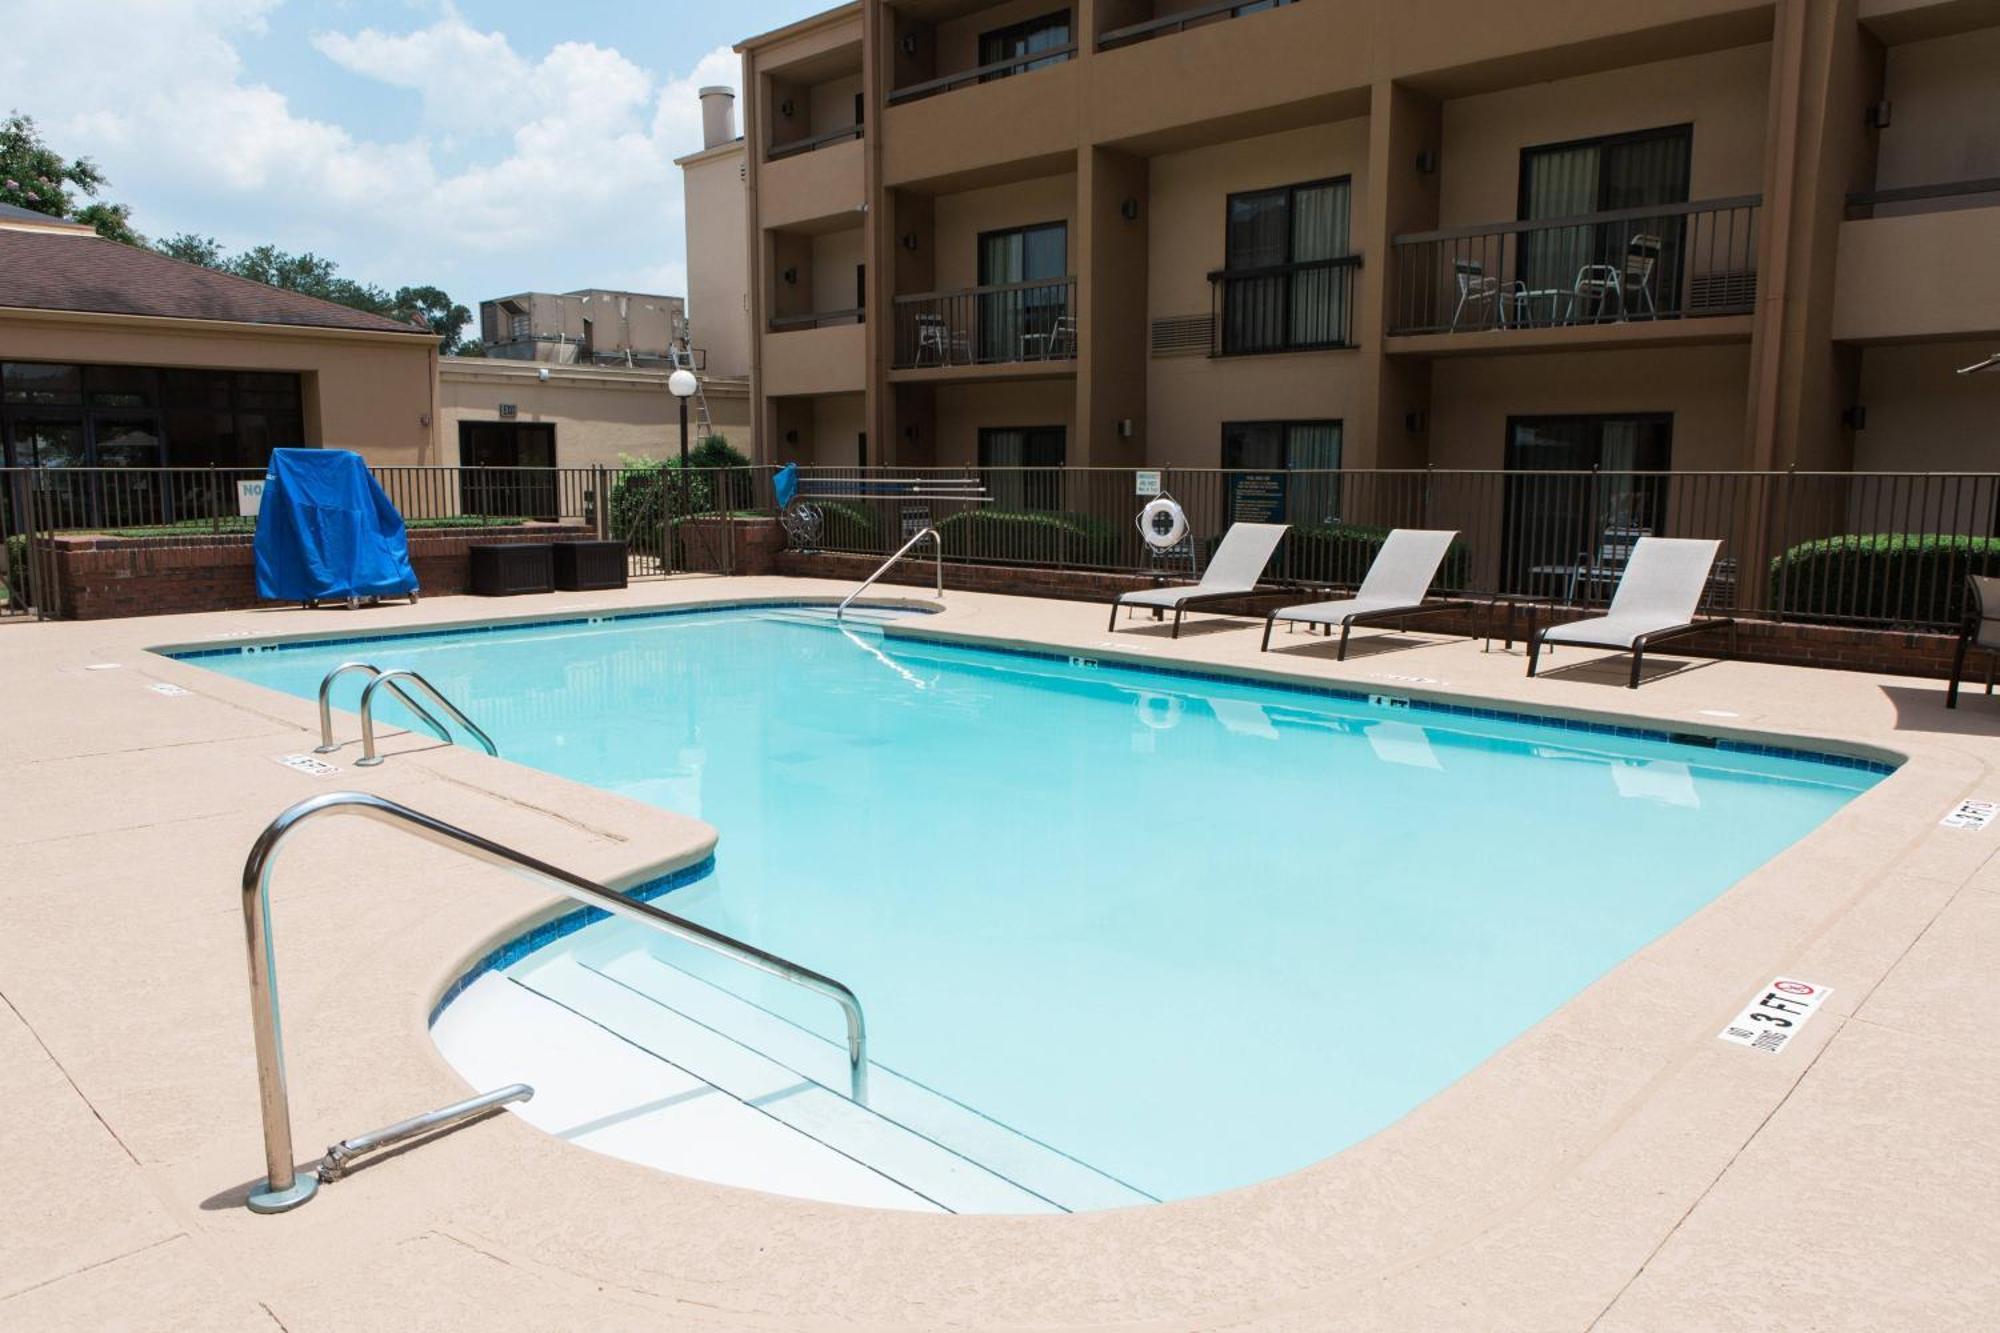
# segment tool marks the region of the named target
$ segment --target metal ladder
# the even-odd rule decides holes
[[[702,376],[696,365],[691,338],[692,329],[690,324],[679,341],[668,346],[670,369],[685,369],[696,376],[696,391],[694,397],[698,434],[697,443],[714,434],[713,422],[706,399]]]
[[[321,740],[314,753],[333,753],[341,747],[333,739],[330,697],[333,684],[342,675],[356,671],[366,672],[373,677],[364,688],[359,707],[362,728],[363,756],[356,761],[357,766],[378,766],[384,758],[377,754],[372,710],[377,690],[386,688],[410,709],[442,740],[450,744],[452,735],[448,728],[397,682],[407,680],[421,690],[453,720],[476,739],[488,755],[499,757],[498,747],[488,734],[416,671],[405,668],[383,669],[364,661],[349,661],[336,666],[324,676],[317,691]]]
[[[934,543],[935,565],[935,596],[942,600],[942,550],[940,534],[935,527],[926,527],[908,540],[837,606],[835,617],[836,622],[842,621],[850,605],[916,546],[927,538]]]
[[[247,947],[267,1176],[245,1201],[252,1212],[284,1212],[311,1199],[320,1184],[339,1179],[355,1157],[427,1133],[445,1129],[509,1102],[533,1096],[528,1085],[514,1084],[334,1144],[311,1176],[299,1176],[294,1158],[268,890],[276,857],[296,828],[322,814],[356,814],[372,818],[484,863],[517,872],[575,900],[696,945],[836,1001],[845,1015],[852,1101],[867,1103],[867,1039],[864,1012],[854,991],[834,979],[635,898],[389,800],[364,792],[335,792],[309,798],[286,809],[264,829],[252,847],[242,872],[241,897]]]

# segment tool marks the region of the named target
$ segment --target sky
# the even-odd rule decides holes
[[[438,284],[463,304],[526,290],[569,290],[590,286],[685,294],[681,176],[672,159],[701,147],[697,87],[741,81],[732,43],[829,7],[833,0],[611,0],[34,0],[0,0],[0,108],[31,115],[57,152],[92,158],[110,180],[100,198],[132,206],[134,228],[151,238],[191,232],[214,236],[230,251],[267,242],[332,258],[345,276],[383,286]]]

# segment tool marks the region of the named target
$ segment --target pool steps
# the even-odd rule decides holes
[[[878,1172],[950,1212],[1043,1213],[1127,1206],[1153,1201],[1145,1194],[876,1064],[870,1067],[870,1106],[860,1108],[835,1089],[845,1085],[844,1060],[837,1046],[639,949],[598,960],[565,955],[510,974],[520,985],[623,1036],[628,1042]]]

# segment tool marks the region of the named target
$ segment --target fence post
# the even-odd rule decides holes
[[[607,470],[603,464],[594,464],[592,484],[594,531],[596,538],[601,541],[609,539],[609,492],[606,484]]]

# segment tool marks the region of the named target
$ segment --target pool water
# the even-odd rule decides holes
[[[874,1061],[1159,1199],[1196,1195],[1281,1174],[1331,1154],[1394,1122],[1880,780],[1882,767],[1701,745],[1054,658],[981,651],[796,623],[796,613],[740,609],[209,655],[200,664],[309,699],[328,668],[351,657],[418,669],[493,734],[505,758],[709,821],[721,832],[714,874],[662,905],[848,983],[867,1005]],[[561,946],[644,948],[832,1040],[839,1014],[822,1000],[626,924],[607,920]],[[361,683],[351,677],[337,702],[353,709]]]

